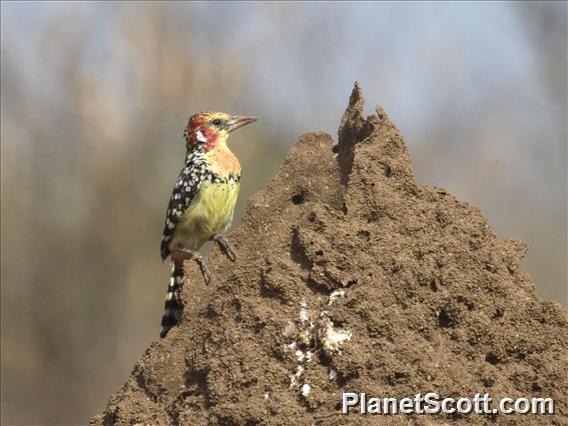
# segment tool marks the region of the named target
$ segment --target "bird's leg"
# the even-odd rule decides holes
[[[182,264],[184,260],[194,260],[199,266],[203,275],[206,284],[209,284],[211,280],[211,275],[204,256],[203,256],[197,252],[184,247],[177,247],[171,252],[171,256],[173,260],[177,263]]]
[[[225,236],[219,235],[217,234],[212,237],[211,238],[212,241],[216,242],[220,249],[231,261],[235,261],[236,260],[236,256],[229,242]]]

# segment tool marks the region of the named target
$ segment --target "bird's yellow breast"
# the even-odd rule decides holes
[[[231,224],[234,210],[240,186],[238,182],[230,183],[216,183],[204,182],[201,186],[195,197],[189,207],[181,217],[176,227],[174,238],[172,239],[171,247],[181,245],[192,250],[197,250],[214,235],[225,232]]]

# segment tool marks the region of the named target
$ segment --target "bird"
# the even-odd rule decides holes
[[[228,139],[233,131],[258,120],[256,117],[233,115],[221,112],[203,112],[191,116],[188,120],[184,133],[186,149],[185,162],[173,189],[167,208],[160,248],[161,257],[164,262],[169,257],[171,261],[171,272],[161,324],[160,338],[164,338],[172,327],[178,324],[183,307],[179,298],[179,293],[183,280],[183,264],[185,260],[193,260],[198,263],[206,283],[210,283],[211,277],[205,258],[197,252],[207,241],[214,241],[225,255],[233,262],[237,257],[224,234],[231,225],[235,206],[240,186],[241,166],[238,159],[228,146]]]

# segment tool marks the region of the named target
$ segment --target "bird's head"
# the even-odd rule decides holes
[[[220,144],[225,144],[231,132],[252,122],[257,121],[256,117],[231,115],[220,112],[205,112],[194,115],[190,117],[184,133],[185,140],[188,148],[193,149],[201,147],[208,151],[214,148]]]

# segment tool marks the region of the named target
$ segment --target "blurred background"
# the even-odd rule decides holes
[[[419,183],[447,188],[455,196],[481,208],[498,236],[519,236],[531,246],[522,267],[532,275],[541,297],[567,303],[566,247],[567,159],[567,3],[171,3],[1,2],[1,391],[3,424],[83,424],[104,407],[108,396],[122,385],[137,358],[157,335],[169,270],[161,263],[158,249],[166,205],[184,157],[183,130],[188,116],[199,111],[218,110],[261,117],[259,122],[238,132],[230,141],[244,168],[237,218],[242,214],[246,200],[274,175],[285,154],[303,131],[323,130],[335,136],[354,81],[360,81],[370,114],[376,104],[382,105],[406,138]]]

